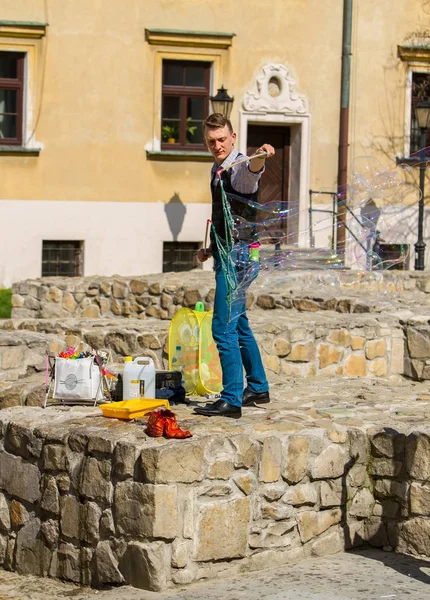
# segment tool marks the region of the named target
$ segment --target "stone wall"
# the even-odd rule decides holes
[[[310,313],[305,317],[293,313],[289,315],[281,313],[272,321],[262,312],[254,312],[252,320],[253,328],[269,378],[285,377],[334,376],[384,377],[389,376],[402,376],[405,371],[404,346],[404,332],[398,321],[392,318],[359,314],[340,314],[334,319],[327,313]],[[154,319],[140,320],[124,319],[72,320],[13,320],[7,323],[9,330],[0,330],[0,408],[1,404],[1,382],[14,381],[28,374],[45,371],[45,353],[56,354],[68,346],[76,346],[83,350],[90,348],[109,352],[114,362],[121,362],[124,356],[150,356],[158,369],[168,368],[168,322]],[[421,369],[420,377],[430,377],[428,370]],[[44,379],[41,375],[40,385],[44,385]],[[28,331],[30,327],[37,331]],[[411,345],[412,352],[416,346]]]
[[[204,301],[207,310],[212,309],[214,294],[214,278],[212,273],[198,270],[184,274],[173,273],[153,275],[142,278],[127,278],[116,276],[109,278],[94,277],[66,278],[57,277],[23,281],[13,285],[12,305],[14,318],[122,317],[170,319],[181,306],[193,307],[197,301]],[[395,272],[370,273],[355,271],[299,271],[281,275],[262,276],[253,284],[249,297],[249,308],[256,307],[264,309],[293,309],[305,312],[315,312],[319,310],[334,310],[338,312],[372,312],[375,308],[374,303],[367,304],[363,294],[372,295],[379,303],[394,294],[415,293],[425,296],[430,290],[430,278],[425,273]],[[354,297],[358,291],[362,298]]]
[[[307,557],[327,555],[368,542],[375,546],[389,546],[401,551],[430,555],[430,432],[402,434],[395,431],[374,431],[367,434],[359,429],[334,426],[326,430],[315,428],[294,432],[293,425],[259,422],[216,432],[194,426],[194,438],[184,441],[146,439],[141,423],[123,423],[98,417],[95,409],[66,411],[16,408],[0,412],[0,565],[9,570],[59,578],[96,586],[127,583],[143,589],[160,590],[206,578],[293,563]]]

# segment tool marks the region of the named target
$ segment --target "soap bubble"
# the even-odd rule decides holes
[[[313,211],[309,211],[307,199],[286,202],[273,200],[264,204],[225,192],[220,181],[226,218],[229,228],[226,234],[227,246],[219,243],[220,258],[227,281],[228,301],[231,308],[236,299],[242,299],[250,284],[262,291],[270,278],[270,287],[295,285],[293,274],[300,271],[300,284],[303,288],[303,271],[310,271],[309,286],[334,287],[340,278],[327,276],[329,272],[340,272],[346,269],[376,273],[401,266],[409,260],[409,245],[405,243],[405,207],[417,206],[420,194],[414,170],[406,164],[385,166],[373,156],[360,156],[353,161],[351,183],[334,193],[324,190],[313,194]],[[251,251],[248,245],[253,242],[259,243],[258,250]],[[318,281],[318,271],[322,274]]]

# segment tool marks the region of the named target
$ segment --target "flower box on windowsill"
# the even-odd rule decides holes
[[[202,162],[214,162],[213,156],[209,152],[201,151],[184,150],[178,149],[173,150],[161,148],[163,149],[156,151],[146,150],[147,160],[166,161],[179,161]]]

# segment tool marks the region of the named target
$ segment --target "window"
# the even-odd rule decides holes
[[[205,149],[203,137],[203,122],[208,114],[209,104],[210,69],[212,63],[196,61],[163,60],[162,87],[162,116],[161,131],[162,149],[172,149],[201,150]]]
[[[71,277],[83,275],[83,242],[79,241],[43,241],[42,254],[42,277],[49,276],[69,276]]]
[[[430,101],[430,73],[425,73],[413,72],[412,77],[411,113],[410,147],[410,155],[420,150],[420,140],[421,134],[415,116],[415,107],[418,102],[423,101]],[[426,147],[430,146],[430,128],[427,132],[427,138]]]
[[[24,66],[25,54],[23,53],[8,52],[2,51],[0,54],[0,145],[22,145],[23,117]]]
[[[163,272],[173,272],[188,271],[195,268],[202,268],[202,264],[197,259],[197,251],[203,245],[198,242],[164,242],[163,247]]]

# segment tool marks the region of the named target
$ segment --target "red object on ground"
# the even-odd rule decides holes
[[[146,434],[151,437],[160,437],[164,435],[167,438],[185,439],[193,436],[189,430],[182,430],[178,425],[175,414],[169,410],[165,409],[163,410],[155,411],[150,414],[146,431]]]

